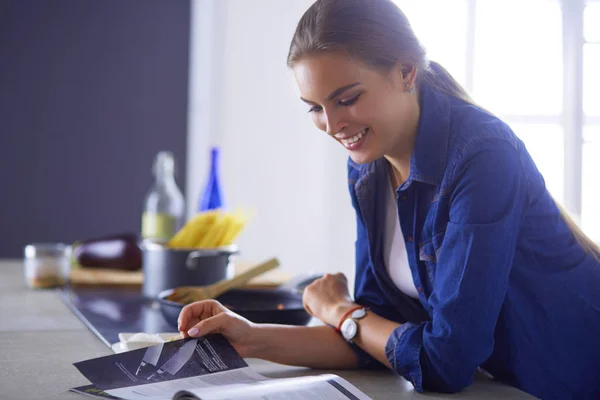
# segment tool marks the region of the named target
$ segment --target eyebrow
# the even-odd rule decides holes
[[[343,86],[335,90],[330,94],[327,96],[326,100],[329,101],[337,97],[346,91],[360,84],[360,82],[356,82],[351,84]],[[314,104],[314,102],[305,99],[301,97],[301,101],[302,100],[307,103]]]

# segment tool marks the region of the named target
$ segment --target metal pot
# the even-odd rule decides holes
[[[238,253],[236,245],[212,249],[171,249],[156,243],[146,242],[141,245],[142,251],[142,264],[144,279],[142,292],[145,297],[154,298],[162,291],[180,286],[195,285],[200,286],[212,284],[225,279],[231,279],[234,275],[234,255]]]

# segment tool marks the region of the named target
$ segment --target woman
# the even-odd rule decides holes
[[[358,228],[356,247],[356,281],[354,299],[350,296],[344,274],[327,275],[308,286],[303,297],[306,310],[327,325],[304,327],[253,324],[211,300],[186,306],[180,316],[180,330],[186,337],[218,332],[224,334],[244,357],[257,357],[285,364],[322,368],[366,368],[387,367],[411,381],[417,391],[457,392],[471,384],[477,368],[540,398],[600,398],[600,251],[555,204],[525,147],[505,123],[477,106],[441,66],[428,60],[403,13],[389,0],[319,0],[302,16],[291,44],[288,61],[315,124],[347,149],[349,188]]]

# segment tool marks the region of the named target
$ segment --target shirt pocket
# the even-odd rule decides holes
[[[437,267],[438,259],[445,234],[445,230],[435,234],[430,238],[424,241],[419,244],[419,260],[421,265],[425,267],[426,275],[428,279],[428,287],[432,289]]]

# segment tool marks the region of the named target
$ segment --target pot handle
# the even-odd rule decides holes
[[[239,253],[239,250],[232,250],[210,249],[202,249],[204,250],[193,251],[188,254],[186,261],[186,265],[188,269],[196,270],[197,266],[196,261],[198,258],[216,256],[227,255],[231,256]]]

